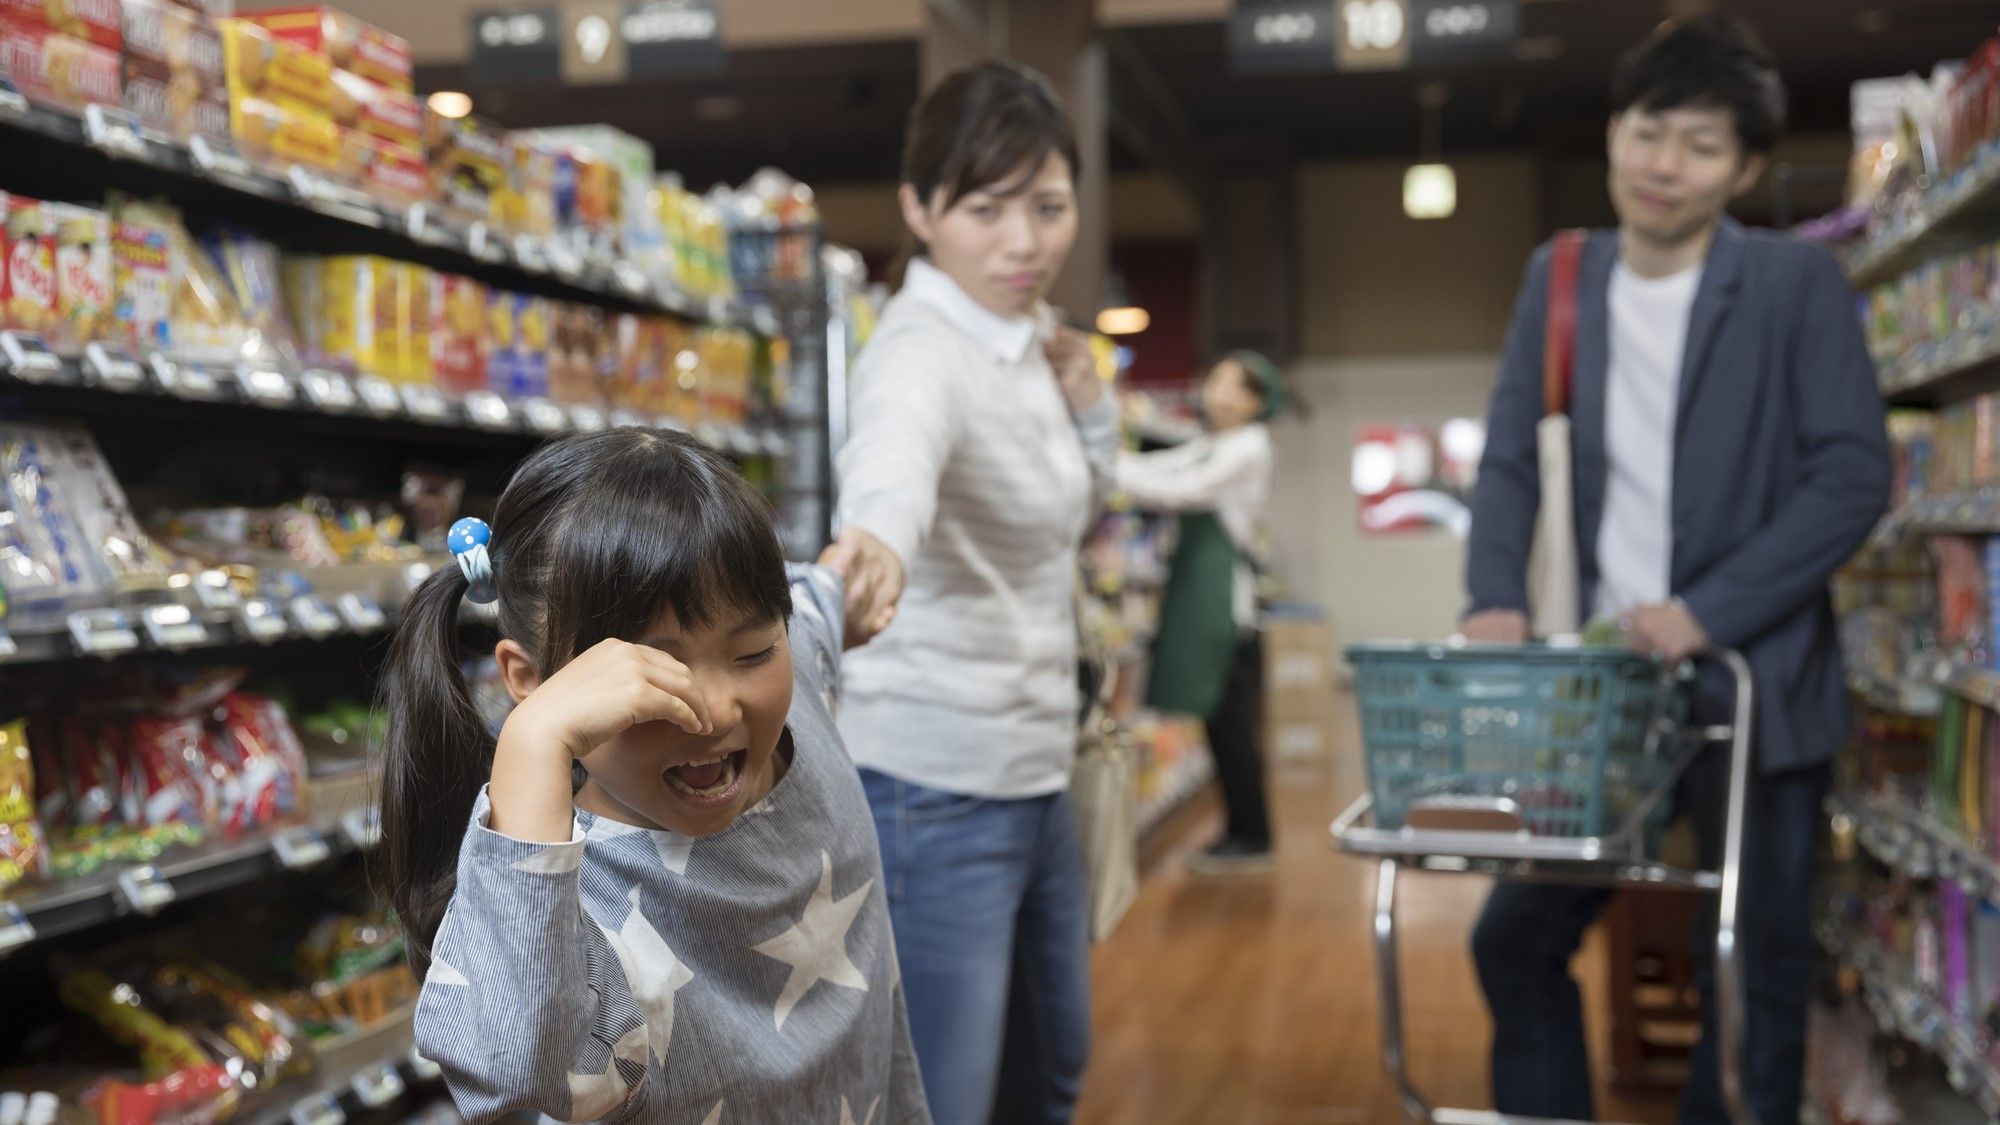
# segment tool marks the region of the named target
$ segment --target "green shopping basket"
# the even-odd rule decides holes
[[[1678,678],[1655,661],[1622,649],[1365,644],[1348,647],[1377,827],[1400,830],[1412,807],[1480,804],[1510,812],[1533,836],[1600,837],[1618,833],[1650,797],[1673,779],[1681,752],[1687,697]]]

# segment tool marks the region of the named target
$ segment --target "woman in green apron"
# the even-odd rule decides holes
[[[1260,751],[1263,663],[1257,623],[1256,576],[1273,473],[1272,449],[1266,423],[1286,406],[1282,376],[1270,361],[1254,352],[1237,352],[1217,362],[1203,381],[1200,404],[1208,432],[1192,441],[1160,452],[1120,455],[1117,484],[1138,508],[1179,513],[1179,540],[1170,564],[1146,701],[1157,711],[1198,716],[1205,723],[1227,812],[1223,837],[1193,861],[1196,870],[1214,873],[1254,872],[1271,866],[1272,846]]]

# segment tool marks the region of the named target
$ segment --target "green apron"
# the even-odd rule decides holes
[[[1171,560],[1147,693],[1147,705],[1158,712],[1211,718],[1222,702],[1239,634],[1234,615],[1234,581],[1239,552],[1216,515],[1205,511],[1180,515],[1178,542]]]

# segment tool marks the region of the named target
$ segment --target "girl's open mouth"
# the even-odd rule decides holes
[[[741,789],[747,756],[747,750],[737,750],[711,758],[670,767],[662,773],[668,785],[686,802],[702,807],[714,807],[729,804]]]

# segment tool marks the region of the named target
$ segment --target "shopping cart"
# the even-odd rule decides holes
[[[1714,963],[1721,1091],[1733,1123],[1757,1125],[1740,1085],[1745,999],[1738,943],[1738,904],[1754,689],[1747,663],[1735,651],[1714,654],[1736,681],[1732,724],[1692,729],[1687,722],[1689,668],[1673,669],[1623,650],[1549,647],[1362,645],[1349,648],[1368,764],[1369,790],[1342,813],[1330,829],[1335,848],[1379,861],[1374,918],[1384,1063],[1398,1090],[1407,1120],[1425,1125],[1563,1125],[1543,1119],[1432,1107],[1411,1082],[1404,1047],[1396,922],[1397,881],[1403,868],[1531,881],[1602,885],[1632,884],[1720,895]],[[1687,870],[1655,857],[1670,793],[1698,751],[1720,741],[1732,744],[1723,856],[1719,871]]]

